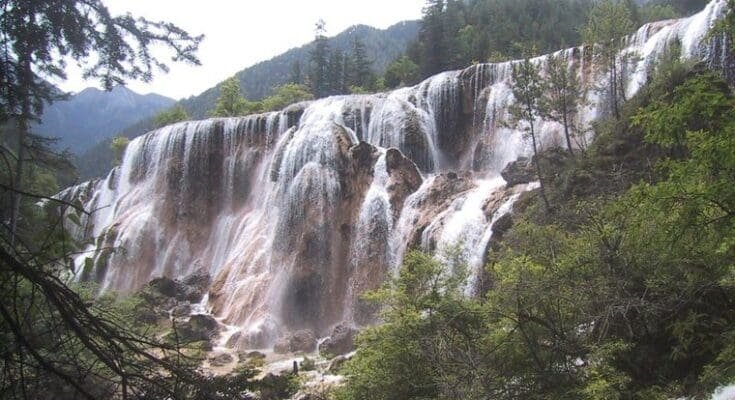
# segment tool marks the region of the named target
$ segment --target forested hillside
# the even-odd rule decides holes
[[[372,73],[382,74],[391,62],[405,52],[409,43],[415,40],[419,27],[418,21],[405,21],[383,30],[363,25],[354,26],[339,34],[326,40],[329,50],[343,56],[353,53],[356,38],[364,48],[364,59]],[[272,89],[290,82],[306,83],[312,67],[311,55],[317,43],[312,42],[247,68],[235,75],[241,86],[243,96],[252,101],[260,100],[272,94]],[[84,179],[104,175],[110,168],[112,157],[109,147],[113,134],[133,138],[143,134],[156,127],[155,118],[143,118],[121,130],[108,132],[110,136],[79,156],[75,162],[80,175]],[[221,84],[200,94],[178,102],[187,113],[187,117],[193,119],[202,119],[207,117],[210,110],[214,108],[219,95]]]

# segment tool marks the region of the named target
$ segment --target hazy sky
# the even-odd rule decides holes
[[[104,0],[114,14],[127,12],[153,20],[165,20],[175,23],[192,34],[206,34],[198,54],[203,66],[176,65],[169,63],[171,70],[168,74],[159,73],[150,84],[129,81],[128,86],[139,93],[154,92],[178,99],[198,94],[244,68],[282,53],[291,48],[307,43],[313,39],[315,22],[322,17],[327,23],[328,36],[332,36],[355,24],[363,24],[384,28],[402,20],[419,18],[424,0],[210,0],[201,1],[180,0]],[[78,91],[89,86],[97,86],[97,82],[82,80],[73,69],[69,71],[69,79],[64,82],[55,82],[65,90]]]

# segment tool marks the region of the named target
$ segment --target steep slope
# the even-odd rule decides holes
[[[388,64],[404,52],[411,41],[416,38],[419,28],[419,21],[404,21],[383,30],[363,25],[354,26],[329,39],[330,48],[350,52],[355,38],[359,38],[365,43],[369,58],[374,62],[375,72],[383,73]],[[293,63],[299,61],[305,72],[309,61],[309,53],[314,45],[310,43],[294,49],[268,60],[261,62],[241,71],[236,74],[248,98],[258,100],[269,95],[272,88],[288,82]],[[80,155],[75,163],[83,180],[103,175],[109,167],[112,156],[109,146],[110,139],[108,138]],[[219,87],[212,87],[201,94],[181,101],[181,104],[194,119],[206,118],[207,111],[213,108],[219,93]],[[154,128],[153,118],[138,118],[120,130],[118,134],[134,138]]]
[[[80,154],[87,150],[99,141],[112,135],[142,118],[148,117],[163,109],[170,107],[175,101],[167,97],[155,94],[140,95],[123,86],[116,86],[112,91],[108,92],[94,88],[88,88],[74,95],[68,100],[55,102],[46,108],[42,117],[42,122],[33,129],[40,134],[51,137],[57,137],[61,139],[59,144],[60,148],[69,148],[74,154]]]
[[[264,348],[286,333],[306,328],[321,336],[337,323],[365,324],[373,317],[358,296],[365,290],[375,288],[400,265],[407,248],[419,247],[442,256],[449,248],[458,251],[468,262],[472,279],[465,292],[475,293],[495,222],[511,210],[520,193],[537,188],[533,182],[508,188],[500,173],[504,166],[531,151],[522,130],[507,128],[508,109],[514,102],[510,86],[514,62],[479,64],[463,70],[441,73],[413,87],[375,95],[339,96],[293,105],[279,112],[238,118],[205,120],[168,126],[132,141],[121,165],[105,178],[68,189],[61,196],[83,200],[88,208],[98,210],[75,234],[84,239],[98,238],[78,260],[78,278],[100,282],[103,289],[136,290],[156,276],[181,277],[200,270],[213,278],[203,305],[231,327],[221,341],[242,348]],[[626,91],[629,98],[648,80],[653,63],[679,42],[682,58],[705,62],[717,68],[727,54],[718,40],[704,41],[709,29],[725,12],[725,0],[715,0],[694,17],[647,24],[629,38],[625,53],[640,57],[628,57]],[[607,101],[596,88],[605,86],[606,75],[593,66],[591,48],[577,47],[557,52],[585,85],[588,104],[576,123],[588,124],[605,113]],[[562,126],[545,120],[538,125],[541,147],[550,148],[562,143]],[[548,55],[533,60],[539,67],[548,64]],[[230,333],[241,332],[230,342]]]

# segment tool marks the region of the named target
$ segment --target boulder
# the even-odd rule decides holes
[[[319,350],[320,354],[338,355],[349,353],[355,349],[354,340],[357,330],[344,324],[341,324],[335,327],[331,335],[319,345]]]
[[[529,158],[525,157],[519,157],[517,160],[510,163],[501,171],[501,175],[506,182],[508,187],[510,187],[521,184],[525,184],[537,180],[534,166]]]
[[[187,302],[178,305],[172,308],[171,311],[172,316],[177,317],[183,317],[188,316],[191,312],[191,305]]]
[[[231,354],[225,353],[221,353],[209,358],[209,362],[211,366],[216,367],[221,367],[229,364],[233,362],[234,360],[233,356]]]
[[[189,275],[182,280],[182,286],[180,293],[177,294],[177,299],[194,303],[200,302],[206,293],[211,283],[211,278],[209,274],[202,270],[200,270]]]
[[[317,338],[311,330],[301,330],[294,333],[291,338],[290,343],[290,347],[292,352],[310,352],[314,351],[317,347]]]
[[[177,327],[177,332],[180,340],[184,342],[194,341],[209,340],[213,339],[217,336],[219,329],[219,324],[211,315],[201,314],[191,315],[188,321],[180,322]]]
[[[290,352],[290,338],[288,337],[283,337],[279,339],[278,339],[274,345],[273,349],[274,353],[279,354],[285,354]]]
[[[301,330],[292,334],[282,337],[275,342],[273,351],[278,354],[282,354],[300,352],[308,353],[317,349],[317,339],[313,332],[309,330]]]

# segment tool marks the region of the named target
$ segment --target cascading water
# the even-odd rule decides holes
[[[279,112],[244,117],[180,123],[157,130],[130,142],[122,163],[103,180],[86,183],[60,193],[61,197],[80,199],[93,214],[72,231],[80,238],[94,241],[77,260],[77,278],[98,281],[103,289],[129,291],[138,289],[157,276],[179,277],[199,270],[212,277],[206,306],[225,323],[242,331],[233,345],[244,347],[268,347],[281,333],[306,328],[321,336],[337,323],[369,323],[372,310],[360,304],[359,293],[376,287],[397,270],[408,248],[423,248],[439,254],[453,247],[468,264],[471,276],[467,294],[475,292],[495,223],[511,210],[521,191],[535,189],[533,184],[507,188],[499,174],[504,166],[531,151],[521,131],[506,126],[508,108],[514,101],[511,88],[513,62],[476,65],[465,70],[439,74],[414,87],[376,95],[339,96],[293,105]],[[714,0],[704,11],[690,18],[648,24],[629,38],[620,60],[627,62],[626,92],[630,97],[645,83],[656,60],[677,42],[681,44],[681,56],[723,67],[727,56],[721,41],[703,42],[709,27],[724,14],[725,0]],[[604,84],[605,76],[591,67],[591,49],[579,47],[556,52],[581,79],[587,90],[587,103],[576,117],[578,124],[587,124],[604,113],[603,97],[592,85]],[[556,122],[538,121],[539,137],[543,147],[560,145],[564,129]],[[545,67],[548,56],[533,59],[534,63]]]

